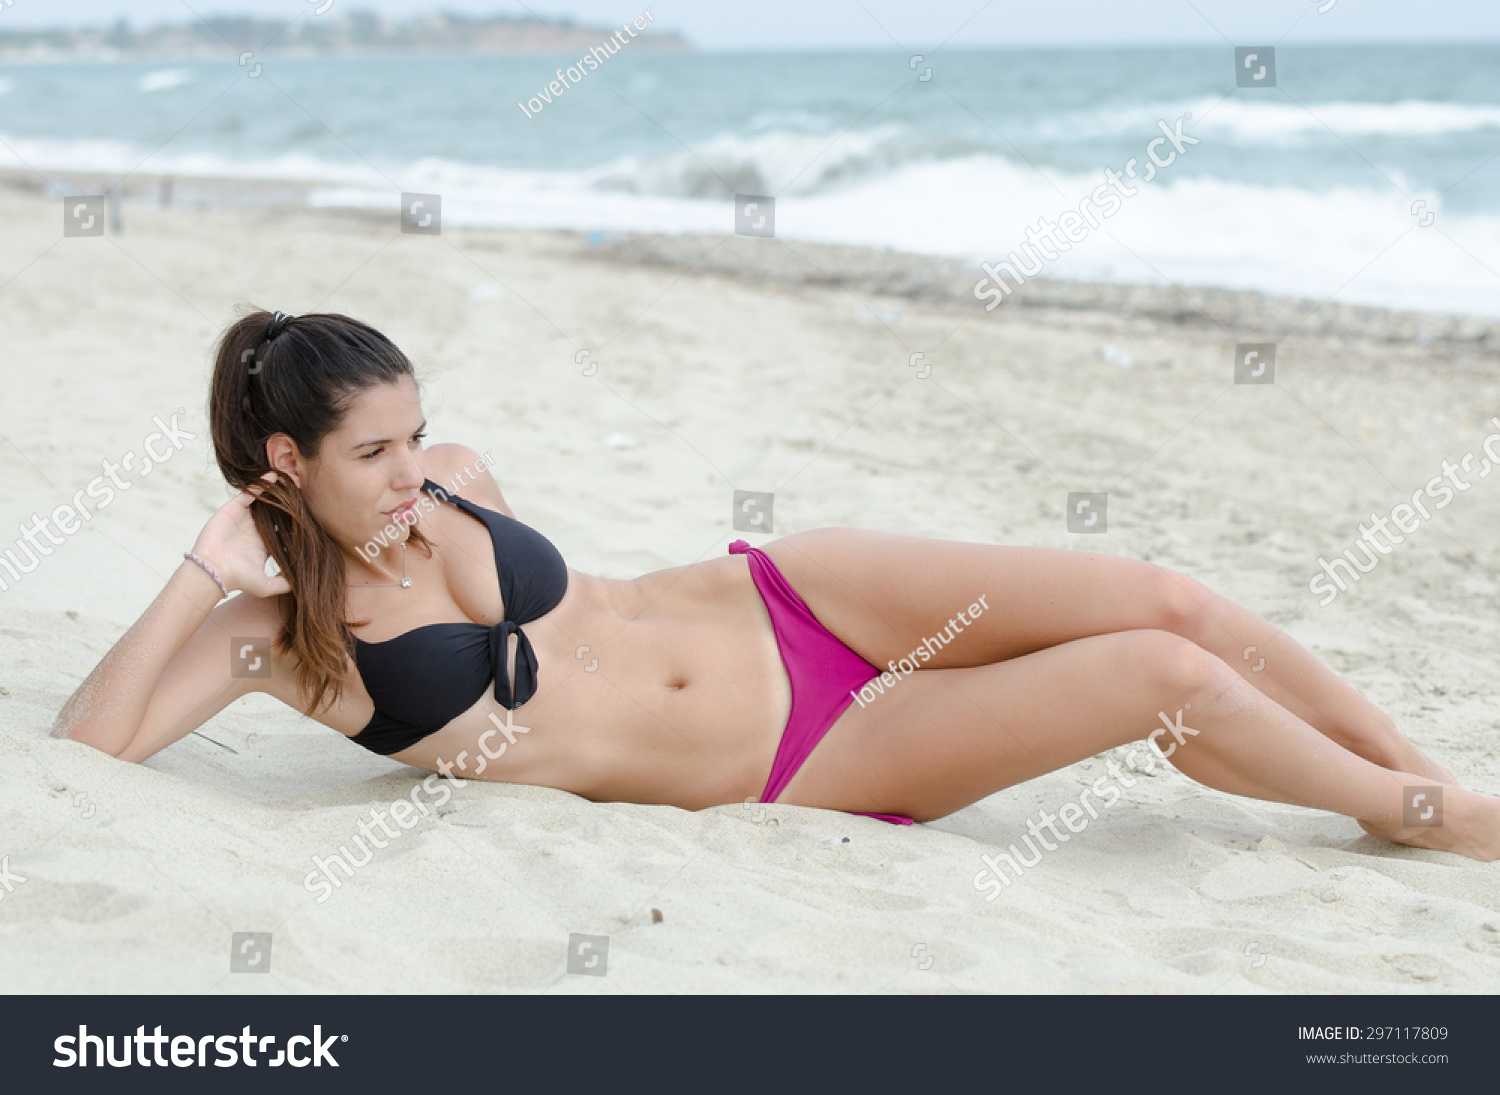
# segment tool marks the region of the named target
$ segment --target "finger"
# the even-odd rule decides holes
[[[266,488],[262,483],[250,483],[235,498],[242,506],[247,507],[261,496]],[[261,476],[261,480],[273,485],[280,481],[274,472],[268,472]]]
[[[286,578],[282,575],[277,575],[267,580],[265,596],[273,596],[287,594],[292,592],[292,588]]]

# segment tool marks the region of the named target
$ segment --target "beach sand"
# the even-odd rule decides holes
[[[732,490],[775,491],[774,534],[843,525],[957,540],[1093,550],[1140,557],[1190,574],[1283,627],[1369,696],[1469,787],[1499,793],[1496,587],[1500,476],[1477,480],[1332,604],[1321,608],[1308,580],[1368,522],[1479,447],[1500,407],[1500,329],[1491,323],[1217,292],[1036,282],[989,314],[969,295],[977,272],[951,262],[774,240],[626,237],[449,229],[440,237],[398,234],[394,215],[248,204],[126,205],[123,236],[60,238],[60,201],[20,175],[0,187],[1,550],[38,514],[49,514],[174,415],[196,437],[130,485],[0,598],[0,955],[0,990],[8,992],[861,992],[1472,993],[1500,986],[1500,867],[1367,838],[1351,819],[1214,792],[1163,765],[992,900],[974,885],[982,857],[1019,840],[1040,807],[1054,812],[1105,773],[1108,754],[1003,791],[944,820],[911,828],[800,807],[679,809],[589,802],[552,789],[469,783],[319,904],[302,879],[424,774],[370,754],[265,697],[250,697],[140,767],[47,735],[61,704],[160,589],[226,491],[210,457],[204,410],[211,343],[238,305],[353,314],[382,328],[419,364],[432,437],[492,451],[507,500],[581,571],[621,578],[721,555],[730,541]],[[1274,385],[1233,384],[1234,342],[1277,341]],[[1106,534],[1068,534],[1063,520],[1068,491],[1109,491]],[[567,973],[570,934],[608,936],[606,977]],[[229,970],[235,932],[272,933],[267,974]]]

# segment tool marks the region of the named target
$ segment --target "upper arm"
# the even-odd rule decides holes
[[[266,691],[296,707],[295,685],[287,659],[272,652],[272,642],[281,629],[278,598],[260,598],[242,593],[217,606],[170,660],[151,695],[140,726],[119,758],[137,763],[191,733],[235,700],[253,691]]]
[[[489,470],[493,463],[488,454],[480,454],[465,446],[453,442],[428,446],[425,452],[427,459],[428,478],[466,499],[514,518],[513,514],[505,500],[497,483]]]

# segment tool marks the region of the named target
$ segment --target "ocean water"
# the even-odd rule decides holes
[[[943,51],[915,66],[892,52],[633,55],[626,48],[530,117],[522,109],[573,57],[276,60],[212,63],[9,64],[0,68],[0,166],[315,180],[314,204],[398,208],[400,191],[440,193],[444,224],[732,233],[735,192],[773,196],[779,237],[884,246],[974,261],[999,259],[1025,241],[1028,226],[1075,208],[1133,157],[1145,175],[1148,144],[1182,120],[1183,150],[1130,195],[1041,271],[1048,277],[1249,288],[1326,299],[1500,316],[1500,46],[1278,48],[1275,87],[1237,88],[1230,48]]]

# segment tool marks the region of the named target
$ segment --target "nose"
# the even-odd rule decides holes
[[[419,488],[424,481],[425,477],[418,459],[418,454],[413,452],[409,448],[404,450],[405,457],[404,461],[399,461],[392,482],[393,490],[405,490]]]

